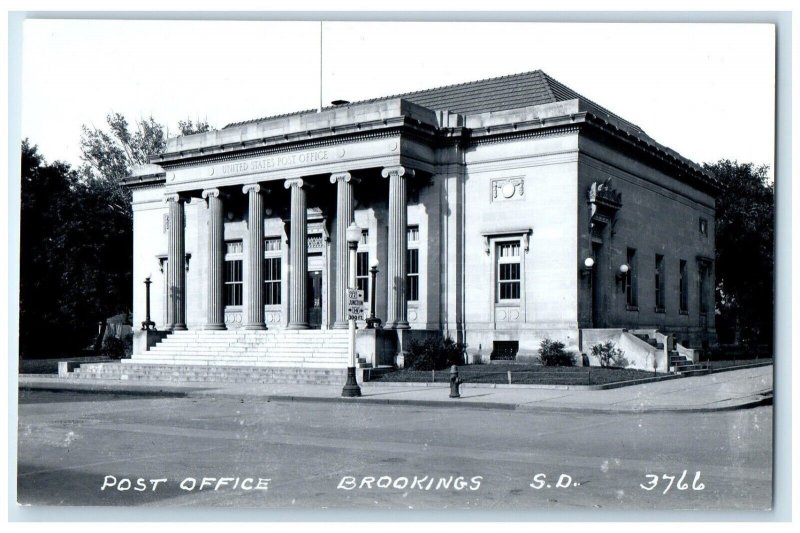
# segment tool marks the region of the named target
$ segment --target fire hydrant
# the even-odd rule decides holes
[[[463,382],[458,375],[458,370],[456,365],[452,365],[450,373],[450,398],[460,398],[459,387]]]

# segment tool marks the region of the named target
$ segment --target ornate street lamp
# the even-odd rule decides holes
[[[381,323],[381,319],[375,317],[375,313],[376,301],[375,297],[376,291],[376,276],[378,272],[379,261],[376,259],[371,262],[369,271],[371,275],[370,305],[370,315],[366,322],[366,329],[377,329]]]
[[[151,279],[151,275],[148,275],[145,280],[144,283],[146,287],[146,320],[142,324],[142,330],[148,330],[152,329],[155,330],[155,323],[151,320],[150,311],[150,286],[152,283]]]
[[[341,394],[344,397],[361,397],[361,390],[357,382],[355,370],[356,361],[355,352],[355,336],[356,322],[348,310],[348,320],[349,340],[348,344],[349,354],[349,362],[347,370],[347,379]],[[356,289],[357,285],[356,278],[356,251],[358,243],[362,237],[361,229],[353,220],[346,231],[346,238],[348,243],[349,255],[349,289]],[[343,297],[347,298],[348,289]]]

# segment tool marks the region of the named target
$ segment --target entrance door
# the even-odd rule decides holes
[[[308,278],[307,303],[308,315],[307,319],[310,328],[315,329],[320,329],[322,322],[322,280],[321,271],[308,271]]]

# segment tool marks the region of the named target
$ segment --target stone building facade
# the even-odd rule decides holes
[[[600,339],[604,331],[649,330],[673,336],[685,347],[714,342],[714,246],[715,180],[695,164],[650,138],[644,131],[539,71],[232,124],[217,131],[169,139],[166,151],[135,171],[126,182],[134,196],[134,323],[145,320],[143,281],[148,275],[153,280],[151,314],[159,329],[287,331],[298,329],[334,330],[346,326],[345,288],[348,258],[344,232],[352,220],[363,230],[357,256],[357,280],[369,300],[372,291],[368,266],[377,263],[374,307],[384,326],[364,351],[376,364],[402,351],[410,338],[423,335],[449,336],[466,343],[470,358],[533,357],[543,338],[559,339],[574,351],[587,351],[585,338]]]

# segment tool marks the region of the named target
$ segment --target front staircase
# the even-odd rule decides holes
[[[260,331],[239,329],[218,331],[199,330],[175,331],[145,353],[135,355],[123,363],[240,366],[263,367],[338,368],[346,368],[348,360],[348,330],[272,330]]]
[[[348,362],[348,330],[278,330],[256,331],[239,329],[219,331],[193,330],[173,332],[146,352],[117,363],[103,363],[83,364],[71,374],[74,379],[103,379],[137,381],[273,383],[344,384]],[[363,358],[356,361],[360,368],[369,366]]]

